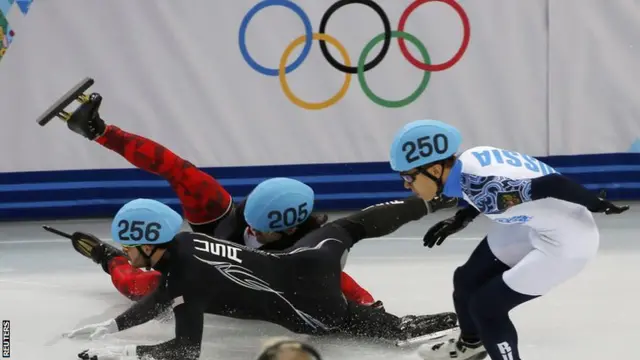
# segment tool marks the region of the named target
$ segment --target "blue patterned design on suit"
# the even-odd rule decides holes
[[[483,214],[501,214],[509,208],[501,205],[506,197],[515,198],[517,203],[521,203],[531,201],[531,179],[512,179],[500,176],[480,176],[462,173],[461,182],[463,191]]]

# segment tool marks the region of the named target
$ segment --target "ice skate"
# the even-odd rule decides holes
[[[95,263],[100,264],[105,272],[109,273],[108,268],[108,264],[111,259],[117,256],[125,256],[124,252],[117,248],[100,240],[93,235],[87,233],[75,232],[71,236],[71,243],[75,250],[84,256],[94,261]]]
[[[83,101],[80,105],[70,116],[67,121],[67,127],[78,134],[90,140],[94,140],[104,133],[106,126],[104,121],[100,117],[98,112],[102,101],[101,95],[97,93],[92,93],[91,95],[83,97]]]
[[[457,329],[457,315],[452,312],[447,312],[431,315],[409,315],[402,317],[399,327],[404,337],[395,344],[398,346],[405,346],[410,344],[423,343],[427,341],[445,336],[449,334]]]
[[[420,346],[418,350],[418,355],[425,360],[448,360],[452,359],[461,360],[481,360],[487,358],[487,353],[482,343],[471,344],[461,341],[458,335],[451,334],[451,335],[444,338],[428,342]]]
[[[100,264],[105,272],[109,273],[108,265],[111,259],[119,256],[126,257],[123,251],[102,241],[95,236],[91,234],[80,232],[74,232],[73,235],[47,225],[43,225],[43,229],[56,235],[69,239],[74,249],[82,255],[94,261],[95,263]]]

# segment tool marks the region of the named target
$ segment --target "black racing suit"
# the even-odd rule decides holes
[[[411,199],[375,206],[330,223],[308,234],[284,251],[266,252],[198,233],[188,232],[179,233],[169,245],[161,260],[152,267],[163,275],[157,289],[115,319],[120,331],[149,321],[169,307],[173,307],[176,326],[176,338],[158,345],[138,346],[137,350],[139,357],[148,354],[157,359],[197,359],[200,353],[204,313],[223,314],[233,312],[236,317],[267,321],[278,324],[293,332],[317,335],[337,333],[394,340],[422,335],[452,327],[457,321],[455,314],[449,313],[418,317],[412,316],[401,318],[369,307],[346,301],[340,288],[341,258],[360,239],[387,235],[410,221],[419,219],[429,212],[422,199]]]

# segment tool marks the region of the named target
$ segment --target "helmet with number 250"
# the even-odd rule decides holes
[[[462,137],[459,131],[454,127],[443,122],[435,120],[417,120],[406,125],[397,132],[391,145],[390,158],[390,165],[394,171],[403,172],[416,168],[434,163],[449,158],[457,153],[462,141]]]
[[[172,240],[176,234],[180,231],[183,221],[182,217],[175,211],[168,206],[158,201],[149,199],[136,199],[125,204],[116,214],[112,222],[111,230],[113,240],[124,246],[155,245],[163,244]]]

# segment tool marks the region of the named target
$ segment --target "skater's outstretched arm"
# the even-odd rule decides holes
[[[418,220],[430,213],[438,210],[442,208],[452,207],[457,204],[457,199],[441,198],[436,198],[427,202],[417,197],[411,197],[406,199],[379,204],[364,209],[358,212],[337,220],[334,223],[346,229],[349,233],[354,243],[362,239],[369,238],[383,237],[395,231],[404,225],[412,221]]]
[[[627,210],[628,206],[619,207],[603,199],[597,194],[578,183],[561,174],[556,173],[537,178],[531,179],[530,192],[531,200],[535,200],[550,197],[581,205],[593,212],[620,213]]]
[[[152,292],[134,304],[127,310],[116,318],[115,319],[119,332],[120,331],[143,324],[153,319],[171,306],[172,300],[164,285],[157,288]]]
[[[221,186],[217,180],[163,146],[149,139],[123,130],[113,125],[107,125],[103,134],[94,140],[107,148],[118,153],[132,164],[141,169],[158,175],[166,179],[178,196],[183,208],[185,217],[189,223],[196,226],[215,222],[223,217],[230,209],[232,202],[230,194]],[[194,228],[195,232],[204,230]]]
[[[480,176],[463,173],[462,190],[482,213],[501,212],[525,202],[533,201],[548,198],[553,198],[581,205],[593,212],[619,213],[627,210],[628,206],[618,207],[582,185],[559,173],[555,173],[535,178],[523,179],[514,179],[502,176]],[[490,194],[503,194],[501,201],[486,201],[487,188],[491,188]],[[496,200],[498,195],[492,195]],[[500,193],[494,190],[501,189]]]
[[[174,360],[197,360],[200,356],[204,322],[204,306],[205,302],[199,299],[190,298],[183,303],[179,304],[174,307],[175,321],[175,338],[166,342],[154,345],[140,345],[136,347],[136,355],[141,358],[150,357],[155,359]]]

